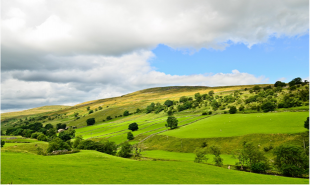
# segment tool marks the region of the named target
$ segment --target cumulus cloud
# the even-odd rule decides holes
[[[309,0],[275,0],[271,1],[243,0],[236,1],[232,0],[221,1],[209,0],[171,0],[167,1],[161,0],[155,1],[121,0],[117,1],[85,0],[8,0],[2,1],[1,18],[2,46],[1,50],[2,92],[2,109],[27,108],[48,104],[64,104],[114,96],[150,87],[174,85],[205,85],[210,86],[264,83],[269,79],[262,77],[258,77],[235,70],[227,74],[209,74],[206,68],[206,74],[187,75],[169,75],[153,69],[150,65],[149,60],[156,57],[150,50],[163,43],[171,48],[194,52],[202,48],[222,50],[234,43],[243,43],[249,47],[267,41],[269,37],[293,36],[307,34],[309,26]]]
[[[65,68],[54,70],[22,70],[6,71],[1,74],[7,78],[2,80],[2,109],[10,109],[13,107],[26,108],[30,105],[34,107],[50,104],[72,104],[85,101],[116,96],[147,88],[163,86],[188,85],[190,86],[197,85],[205,86],[238,85],[261,83],[267,82],[269,80],[264,77],[259,77],[246,73],[242,73],[237,70],[233,70],[232,73],[224,74],[223,73],[211,74],[181,75],[171,75],[160,72],[153,69],[148,61],[154,57],[153,53],[149,51],[140,51],[118,57],[108,56],[88,56],[58,57],[48,57],[48,60],[52,58],[58,61],[67,61],[67,63],[76,62],[72,69],[64,67]],[[84,68],[85,64],[93,67]]]

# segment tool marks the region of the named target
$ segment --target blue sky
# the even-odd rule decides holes
[[[157,56],[151,61],[152,67],[159,71],[173,75],[186,75],[210,73],[228,73],[235,69],[241,72],[245,72],[259,76],[264,76],[269,78],[269,83],[273,83],[278,80],[283,80],[287,83],[294,78],[299,77],[306,80],[309,76],[309,34],[301,36],[289,37],[279,37],[281,38],[272,37],[265,43],[253,45],[250,49],[242,43],[232,45],[223,50],[207,49],[203,48],[195,52],[173,49],[165,45],[161,44],[151,51]]]
[[[175,86],[223,86],[273,83],[277,80],[289,81],[297,77],[309,79],[309,0],[227,0],[223,1],[215,0],[115,0],[52,0],[2,0],[1,5],[1,112],[15,111],[47,105],[73,105],[87,101],[119,96],[140,90],[154,87]]]

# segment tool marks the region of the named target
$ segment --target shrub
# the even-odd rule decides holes
[[[97,146],[97,143],[91,140],[87,139],[88,140],[81,140],[78,146],[76,147],[79,149],[92,150],[96,150]]]
[[[112,117],[111,116],[107,116],[107,118],[106,118],[108,121],[112,119]]]
[[[229,112],[231,114],[235,114],[237,112],[237,108],[235,106],[231,106]]]
[[[177,128],[178,124],[178,120],[173,116],[169,116],[167,119],[167,124],[165,124],[166,127],[170,127],[170,129],[172,129]]]
[[[57,137],[54,138],[54,139],[50,141],[47,149],[47,152],[50,153],[56,150],[63,150],[68,149],[66,150],[71,150],[71,149],[70,145],[59,138]]]
[[[31,138],[37,139],[38,136],[42,134],[44,134],[40,132],[36,132],[31,134]]]
[[[89,114],[92,114],[93,112],[93,110],[89,110]]]
[[[242,104],[239,108],[239,111],[244,111],[244,107],[245,108]]]
[[[301,176],[309,170],[309,160],[308,156],[304,153],[302,148],[297,146],[291,145],[282,145],[274,149],[274,155],[276,155],[275,160],[274,158],[274,163],[279,170],[280,171],[281,171],[283,175],[296,177]]]
[[[47,137],[43,134],[41,134],[37,136],[37,140],[42,141],[47,141]]]
[[[128,127],[129,130],[134,131],[138,130],[139,128],[138,129],[138,124],[134,122],[135,123],[131,123]]]
[[[208,158],[205,157],[206,153],[206,150],[202,148],[198,148],[193,152],[197,155],[196,156],[194,160],[194,162],[199,163],[201,163],[203,161],[207,162]]]
[[[207,112],[203,112],[202,115],[208,115]]]
[[[251,166],[251,171],[252,171],[256,173],[265,173],[269,168],[267,164],[263,162],[259,162],[257,163],[253,163]]]
[[[82,135],[80,135],[76,137],[73,143],[73,148],[77,148],[79,144],[83,139]]]
[[[133,134],[130,132],[128,132],[127,135],[127,139],[129,140],[133,140],[134,138]]]
[[[126,142],[121,145],[121,149],[118,153],[117,152],[118,156],[125,158],[127,158],[131,156],[132,145],[131,145],[127,142]]]
[[[124,110],[123,116],[129,116],[129,111],[127,109],[125,112]]]
[[[95,123],[95,118],[90,118],[86,120],[87,126],[92,125],[96,124]]]
[[[276,107],[273,103],[269,102],[265,102],[267,103],[264,103],[261,107],[264,112],[274,111]]]
[[[117,150],[117,144],[116,146],[115,142],[111,142],[107,140],[108,141],[101,142],[103,143],[98,143],[97,146],[96,150],[100,152],[106,153],[111,155],[115,155]]]
[[[212,111],[207,112],[209,113],[210,116],[212,113]]]

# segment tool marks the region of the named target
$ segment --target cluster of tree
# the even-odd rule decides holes
[[[206,143],[204,142],[201,147],[197,148],[196,149],[194,152],[196,155],[194,162],[198,163],[202,163],[203,161],[207,162],[208,161],[208,157],[207,159],[206,155],[208,152],[213,154],[214,155],[213,162],[215,162],[215,165],[218,166],[223,166],[223,158],[220,157],[221,153],[220,148],[217,146],[212,146],[208,148]]]
[[[238,156],[239,162],[235,164],[242,170],[249,170],[256,173],[264,173],[271,168],[271,165],[274,165],[283,175],[296,177],[301,176],[304,174],[308,174],[309,168],[309,154],[302,148],[298,146],[292,145],[282,145],[275,148],[271,147],[268,151],[273,149],[273,153],[275,157],[273,163],[270,163],[265,156],[263,152],[259,150],[259,148],[252,143],[248,142],[244,142],[243,147]]]
[[[13,135],[17,136],[18,135],[29,138],[31,137],[35,138],[31,135],[34,133],[38,133],[33,135],[42,135],[51,136],[56,135],[57,132],[56,129],[54,129],[53,125],[49,124],[45,125],[45,127],[43,127],[43,124],[39,122],[37,122],[32,124],[20,126],[21,127],[8,128],[6,131],[6,135]],[[40,137],[41,138],[44,136]]]

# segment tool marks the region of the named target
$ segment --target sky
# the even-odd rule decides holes
[[[118,96],[152,87],[175,86],[218,86],[274,83],[278,80],[288,82],[294,78],[309,79],[309,0],[227,0],[223,1],[213,0],[146,0],[142,1],[136,0],[65,0],[1,0],[1,113],[16,111],[47,105],[73,105],[87,101]]]

